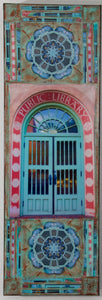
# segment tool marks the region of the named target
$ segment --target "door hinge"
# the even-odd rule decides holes
[[[22,207],[24,207],[24,201],[22,201]]]
[[[24,143],[24,149],[25,147],[25,141]]]
[[[81,206],[83,206],[83,201],[81,199]]]
[[[82,148],[82,143],[80,141],[80,148]]]
[[[23,178],[25,176],[25,172],[23,170]]]
[[[80,171],[80,175],[82,178],[82,171]]]

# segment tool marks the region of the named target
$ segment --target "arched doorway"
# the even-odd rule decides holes
[[[87,216],[95,216],[95,210],[94,171],[94,152],[93,125],[92,120],[89,113],[85,107],[80,100],[69,94],[60,91],[52,90],[45,90],[32,95],[23,102],[22,102],[15,113],[12,126],[11,156],[11,165],[10,188],[10,209],[9,213],[11,217],[23,216],[24,200],[24,186],[23,184],[25,176],[24,171],[24,160],[26,161],[24,144],[26,135],[27,125],[34,114],[38,113],[41,109],[56,108],[61,110],[67,113],[72,117],[76,124],[78,128],[78,132],[72,133],[64,132],[64,138],[68,138],[69,134],[77,137],[77,142],[81,137],[81,142],[78,147],[78,167],[80,164],[80,158],[84,165],[84,170],[81,174],[80,168],[77,169],[80,170],[79,176],[80,180],[80,185],[78,185],[81,195],[85,195],[85,214],[84,211],[84,196],[81,202],[81,211]],[[49,138],[52,137],[59,140],[60,135],[57,133],[49,133],[43,134],[43,137],[48,135]],[[61,211],[61,215],[68,215],[65,209],[65,213]],[[85,182],[81,185],[81,178]],[[35,215],[39,216],[39,212]],[[84,191],[81,194],[81,189]],[[35,133],[32,134],[36,137]],[[60,213],[58,213],[59,218]],[[81,152],[82,158],[80,155]],[[49,215],[51,214],[45,213]],[[61,203],[61,201],[58,202]]]
[[[77,115],[63,104],[53,103],[48,104],[46,103],[32,110],[26,117],[23,124],[22,133],[22,167],[21,180],[22,184],[21,193],[21,203],[24,203],[21,207],[21,215],[80,215],[84,214],[84,200],[85,196],[84,189],[84,170],[83,147],[83,130],[81,122]]]

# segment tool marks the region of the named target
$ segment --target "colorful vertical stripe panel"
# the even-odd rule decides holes
[[[12,220],[11,225],[11,229],[12,233],[11,234],[11,276],[14,277],[15,277],[15,222],[16,221]]]
[[[9,278],[10,276],[10,222],[8,219],[7,224],[7,237],[6,252],[6,278]]]
[[[98,79],[98,24],[96,23],[95,22],[93,26],[94,30],[94,82],[97,83]]]
[[[86,276],[87,272],[87,223],[85,220],[84,225],[84,266],[83,275]]]
[[[89,221],[84,221],[84,246],[85,244],[84,252],[84,270],[83,275],[89,277],[96,276],[97,270],[96,271],[97,265],[97,249],[98,237],[96,228],[94,219]]]
[[[21,277],[21,239],[20,235],[21,231],[21,221],[18,221],[17,228],[17,277]]]
[[[21,79],[21,60],[20,62],[21,56],[21,51],[20,46],[21,38],[20,23],[17,23],[16,28],[16,34],[17,48],[16,47],[17,55],[17,80],[20,81]]]
[[[87,276],[93,276],[93,222],[95,221],[89,221],[88,224],[88,242],[87,240],[88,244],[88,250],[87,248],[88,252],[88,266],[87,264],[88,269],[87,267],[88,272]]]
[[[10,23],[6,23],[5,28],[5,37],[6,51],[6,79],[9,80],[10,80]]]
[[[83,24],[83,82],[86,83],[87,68],[87,43],[86,45],[87,41],[87,24]]]
[[[11,46],[12,52],[11,50],[12,62],[12,80],[16,80],[16,65],[15,50],[15,38],[14,27],[14,23],[12,23],[11,26]]]
[[[97,228],[96,219],[94,222],[94,233],[93,248],[93,276],[97,276],[98,273],[97,264],[98,248],[98,239]]]
[[[88,33],[88,82],[92,82],[92,24],[89,24]]]

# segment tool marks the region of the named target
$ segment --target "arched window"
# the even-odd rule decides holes
[[[84,214],[84,170],[83,147],[83,131],[81,122],[78,117],[74,112],[63,105],[53,104],[50,103],[50,106],[46,104],[35,109],[30,112],[25,119],[22,130],[22,165],[21,180],[22,184],[21,191],[21,215],[77,215]]]

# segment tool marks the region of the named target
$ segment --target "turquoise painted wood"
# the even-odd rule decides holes
[[[56,183],[54,186],[55,211],[55,214],[62,214],[60,215],[73,214],[83,214],[84,212],[84,180],[83,182],[84,177],[83,162],[82,151],[83,153],[81,138],[78,136],[69,136],[65,137],[55,137],[54,140],[54,171],[56,178]]]
[[[6,23],[5,30],[5,36],[6,50],[6,69],[9,75],[10,75],[10,24],[8,23]]]
[[[35,135],[25,137],[25,165],[23,174],[24,178],[24,192],[23,211],[23,215],[50,215],[54,214],[58,215],[75,214],[84,214],[84,185],[83,150],[81,138],[79,135],[71,135],[67,136],[66,134],[61,136],[56,135],[48,136],[33,136]]]
[[[45,215],[52,214],[52,138],[50,137],[32,136],[34,137],[26,137],[25,140],[25,162],[24,175],[23,173],[24,179],[24,190],[23,215],[38,215],[43,214]]]
[[[98,24],[96,23],[94,23],[93,27],[94,25],[94,76],[97,76],[98,72]]]

